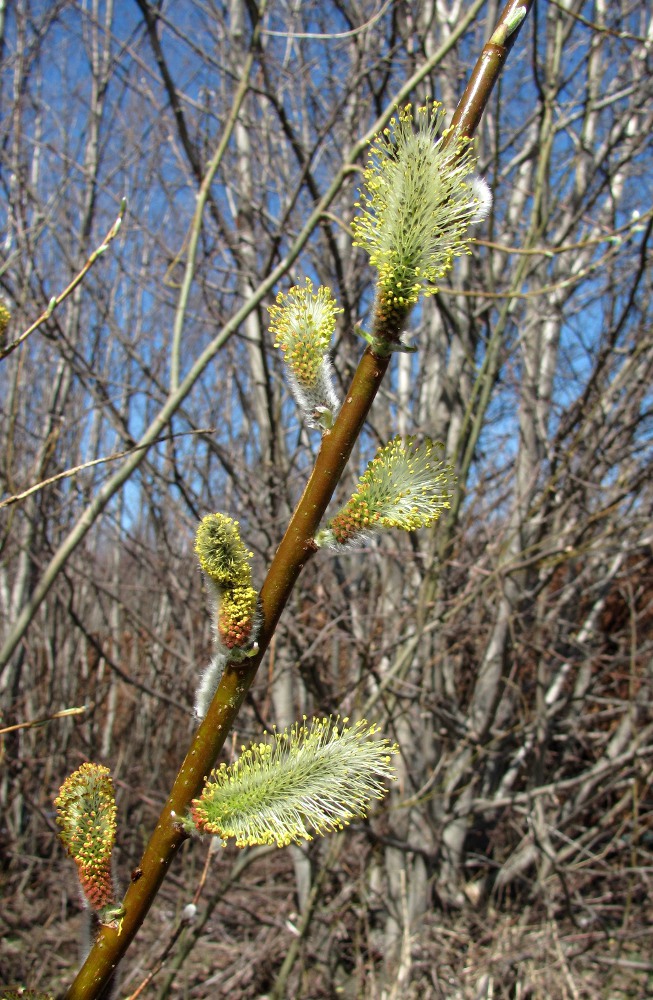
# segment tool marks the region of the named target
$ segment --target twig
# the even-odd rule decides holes
[[[0,735],[2,735],[22,729],[36,728],[52,721],[62,718],[81,714],[88,710],[91,706],[89,704],[77,707],[63,710],[48,716],[35,720],[26,721],[9,726],[0,728]]]
[[[26,499],[30,496],[59,481],[71,477],[96,466],[113,462],[131,455],[136,452],[148,449],[150,445],[140,443],[126,449],[82,463],[64,470],[34,484],[21,492],[7,497],[0,502],[0,509],[14,504]],[[161,436],[156,443],[160,443],[182,437],[212,433],[213,428],[200,428]]]
[[[53,314],[54,310],[79,286],[100,256],[104,254],[113,240],[117,235],[120,229],[127,204],[126,199],[122,198],[118,215],[102,242],[91,254],[82,268],[60,295],[53,296],[50,300],[47,307],[32,325],[23,332],[16,340],[0,349],[0,361],[10,354],[18,347]]]

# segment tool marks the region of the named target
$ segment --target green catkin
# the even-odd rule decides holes
[[[279,292],[275,305],[268,307],[270,315],[270,331],[275,337],[274,345],[283,351],[288,381],[292,393],[309,426],[327,430],[331,427],[340,403],[334,388],[332,367],[328,352],[335,327],[337,314],[343,311],[337,307],[328,287],[320,286],[314,294],[312,282],[306,277],[304,287],[294,285],[286,294]]]
[[[375,739],[378,728],[362,720],[349,727],[347,719],[326,717],[295,725],[281,732],[274,731],[267,740],[242,748],[241,757],[232,765],[223,764],[211,773],[199,798],[192,802],[189,825],[201,833],[215,834],[225,840],[233,836],[238,847],[273,843],[279,847],[312,839],[313,834],[321,835],[344,828],[353,818],[365,816],[371,800],[382,798],[386,792],[385,779],[394,777],[391,758],[399,749],[385,739]]]
[[[431,525],[450,504],[455,478],[453,471],[443,460],[443,446],[426,439],[420,444],[414,436],[403,438],[398,436],[378,451],[359,481],[356,491],[345,506],[316,536],[317,545],[336,547],[357,544],[367,539],[375,530],[392,529],[414,530]]]
[[[463,137],[448,141],[448,135],[438,136],[445,113],[437,101],[414,110],[409,103],[399,110],[388,126],[372,140],[368,162],[364,174],[364,185],[357,207],[360,211],[353,221],[354,245],[364,248],[378,271],[378,279],[373,336],[380,341],[397,342],[409,313],[421,294],[431,295],[437,292],[439,282],[451,268],[456,257],[469,253],[468,227],[486,216],[492,200],[486,183],[477,177],[466,180],[473,173],[476,162],[469,140]]]

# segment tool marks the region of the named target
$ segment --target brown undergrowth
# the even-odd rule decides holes
[[[437,906],[404,929],[402,953],[393,964],[387,963],[382,926],[386,917],[381,898],[370,889],[368,874],[373,852],[362,829],[357,830],[324,877],[323,892],[302,939],[283,996],[299,1000],[413,998],[424,1000],[582,1000],[644,1000],[653,994],[653,905],[649,902],[653,854],[639,854],[639,869],[628,868],[625,857],[615,857],[613,867],[579,874],[570,886],[555,876],[537,890],[532,886],[449,913]],[[209,845],[195,841],[188,849],[138,938],[137,946],[125,965],[117,996],[130,997],[166,951],[164,966],[139,994],[150,999],[228,997],[232,1000],[260,1000],[275,997],[275,983],[284,958],[301,934],[291,854],[286,850],[261,850],[224,894],[223,876],[243,857],[233,848],[212,855],[193,923],[184,923],[183,906],[190,902],[182,887],[199,888]],[[57,864],[60,892],[54,892],[46,863],[36,860],[19,870],[10,862],[4,878],[0,956],[4,983],[22,983],[33,989],[64,989],[78,960],[81,943],[88,932],[85,914],[69,889],[73,874]],[[307,849],[316,874],[324,861],[327,844],[313,844]],[[188,948],[194,927],[207,918],[194,947]]]

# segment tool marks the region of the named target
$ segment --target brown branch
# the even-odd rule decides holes
[[[491,37],[484,47],[474,69],[452,119],[450,130],[452,135],[459,134],[472,137],[477,129],[493,88],[500,74],[506,59],[516,40],[521,25],[532,5],[533,0],[525,0],[521,2],[510,0],[504,8]]]

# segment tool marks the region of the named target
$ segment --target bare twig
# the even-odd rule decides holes
[[[53,714],[35,720],[31,720],[0,728],[0,735],[4,735],[8,733],[23,729],[37,728],[49,722],[66,717],[78,715],[88,711],[91,705],[84,705],[78,707],[62,710]]]
[[[0,349],[0,361],[10,354],[18,347],[51,316],[55,310],[83,281],[87,274],[96,262],[106,251],[110,244],[119,233],[127,204],[126,199],[122,198],[118,215],[102,242],[91,254],[82,268],[65,289],[58,295],[53,296],[50,300],[47,307],[35,321],[14,341]]]

